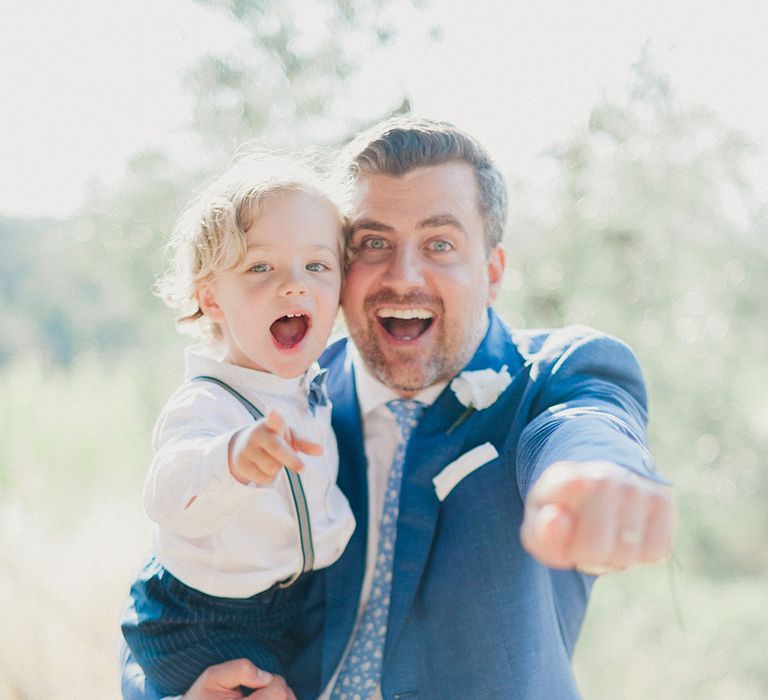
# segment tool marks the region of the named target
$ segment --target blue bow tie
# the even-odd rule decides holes
[[[328,406],[329,402],[326,386],[327,376],[327,370],[323,369],[310,382],[308,393],[308,404],[310,410],[314,416],[316,407]]]

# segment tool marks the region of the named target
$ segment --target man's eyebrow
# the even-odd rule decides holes
[[[451,226],[465,233],[465,227],[457,218],[450,214],[437,214],[421,220],[417,225],[417,228],[436,228],[446,226]],[[351,223],[351,233],[353,234],[360,230],[364,230],[390,233],[394,231],[393,227],[373,219],[360,219]]]
[[[446,226],[454,227],[463,233],[467,233],[464,226],[455,216],[446,213],[434,215],[420,221],[417,226],[419,228],[434,228]]]
[[[372,219],[358,219],[360,220],[353,221],[351,225],[351,233],[353,234],[361,230],[366,230],[380,232],[386,232],[390,233],[394,231],[393,227]]]

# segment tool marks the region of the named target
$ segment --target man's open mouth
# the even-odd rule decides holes
[[[397,340],[406,341],[417,339],[431,326],[434,316],[433,312],[423,308],[417,308],[401,309],[385,307],[377,310],[377,317],[381,325],[388,334]]]
[[[305,336],[311,325],[311,321],[310,317],[301,313],[289,313],[279,318],[272,323],[270,327],[270,331],[278,345],[287,348],[291,348],[300,343]]]

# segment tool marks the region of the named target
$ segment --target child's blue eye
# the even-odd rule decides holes
[[[318,262],[308,263],[305,267],[308,271],[317,272],[321,272],[329,268],[325,264]]]
[[[270,265],[266,263],[261,262],[253,265],[249,268],[249,272],[261,273],[270,271],[272,269]]]

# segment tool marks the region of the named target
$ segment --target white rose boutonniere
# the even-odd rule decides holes
[[[447,431],[448,435],[465,421],[475,410],[482,410],[492,405],[510,384],[512,379],[505,364],[498,372],[490,369],[462,372],[451,382],[450,387],[454,392],[459,402],[466,407],[464,411],[450,427]]]

